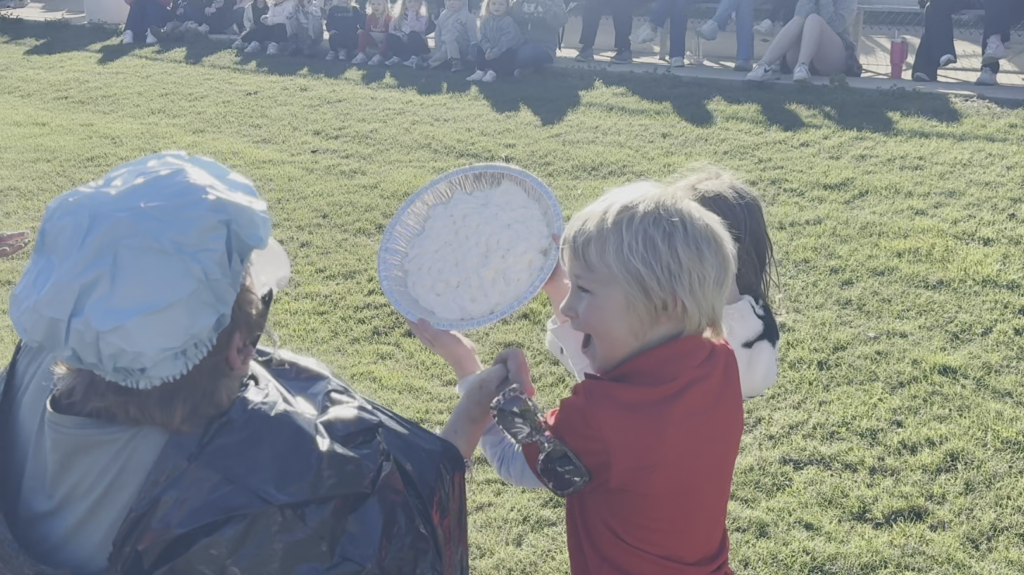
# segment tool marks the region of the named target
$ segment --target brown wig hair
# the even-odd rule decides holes
[[[713,167],[703,169],[675,184],[703,207],[721,218],[726,225],[736,245],[737,265],[736,281],[739,294],[751,296],[755,301],[768,303],[770,285],[777,282],[774,277],[775,263],[772,243],[769,235],[762,205],[756,194],[729,174]]]
[[[240,333],[245,342],[253,343],[265,327],[264,303],[256,292],[248,273],[233,306],[230,324],[221,331],[211,351],[183,377],[151,389],[133,389],[108,381],[92,372],[71,367],[59,362],[54,368],[58,384],[52,399],[53,408],[60,413],[106,421],[129,426],[157,426],[172,432],[199,432],[211,418],[226,411],[239,393],[243,378],[232,372],[227,362],[229,347],[235,334]]]

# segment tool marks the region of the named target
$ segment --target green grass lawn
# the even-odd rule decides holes
[[[867,93],[824,87],[749,89],[736,85],[685,81],[668,76],[552,70],[527,82],[470,86],[459,77],[410,71],[357,70],[322,61],[241,57],[213,43],[174,49],[120,47],[110,31],[0,20],[0,229],[36,229],[49,200],[121,163],[163,149],[181,149],[213,157],[253,179],[270,202],[276,232],[295,264],[292,287],[276,302],[271,322],[281,346],[322,359],[363,393],[434,430],[439,429],[455,402],[454,375],[415,341],[383,296],[374,271],[377,246],[389,218],[409,194],[446,170],[477,162],[501,161],[521,165],[549,183],[570,215],[610,187],[641,178],[665,178],[695,162],[711,162],[736,172],[763,194],[782,284],[775,298],[783,334],[779,382],[766,395],[745,405],[747,421],[729,512],[733,564],[739,574],[1024,574],[1024,217],[1024,112],[988,103],[903,92]],[[472,568],[478,574],[560,574],[568,571],[562,501],[550,495],[505,486],[481,458],[469,490]],[[571,387],[570,378],[543,349],[543,325],[550,311],[540,298],[510,319],[472,334],[487,361],[503,347],[523,346],[531,358],[542,403],[552,407]],[[28,258],[0,261],[0,355],[9,355],[17,339],[7,317],[7,299]]]

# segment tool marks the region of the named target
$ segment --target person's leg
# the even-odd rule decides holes
[[[364,54],[371,47],[376,47],[377,44],[369,32],[365,30],[359,30],[357,36],[357,51]]]
[[[427,41],[424,36],[417,32],[411,32],[408,36],[407,43],[409,56],[405,60],[414,56],[420,57],[429,54],[431,51]]]
[[[499,76],[512,76],[517,68],[516,65],[518,60],[517,49],[507,49],[500,55],[489,63],[489,69],[493,70]]]
[[[338,52],[344,49],[342,39],[342,33],[336,31],[331,33],[330,34],[328,40],[330,51],[334,52]]]
[[[725,30],[727,27],[733,15],[738,9],[740,4],[740,0],[721,0],[718,6],[715,14],[712,19],[718,26],[719,30]]]
[[[550,53],[543,47],[535,43],[527,43],[516,50],[515,70],[538,70],[546,66],[553,64],[554,60]]]
[[[675,0],[657,0],[652,6],[648,20],[650,24],[656,28],[663,28],[668,21],[671,15]]]
[[[489,62],[486,58],[486,53],[484,49],[478,43],[473,45],[475,54],[476,69],[480,71],[486,72],[489,68]]]
[[[821,75],[828,76],[844,72],[846,68],[846,54],[845,45],[839,35],[830,28],[825,20],[816,14],[812,14],[807,18],[803,27],[798,56],[796,64],[812,65]]]
[[[770,66],[777,66],[788,53],[799,45],[804,25],[804,19],[801,17],[793,17],[779,32],[773,40],[761,61]]]
[[[688,2],[683,0],[675,0],[672,10],[669,33],[670,37],[669,42],[669,56],[671,59],[684,57],[686,50],[686,36],[688,20]]]
[[[925,12],[925,29],[915,55],[912,70],[912,77],[925,78],[929,81],[936,81],[941,59],[948,54],[955,59],[955,53],[952,16],[957,7],[957,0],[931,0]]]
[[[982,45],[983,51],[983,64],[988,65],[996,63],[1007,56],[1005,42],[1009,40],[1009,33],[1013,24],[1010,20],[1011,15],[1010,6],[1011,0],[984,0],[984,28]]]
[[[738,63],[749,63],[753,60],[754,48],[754,34],[753,30],[754,22],[754,0],[739,0],[736,9],[737,58]]]
[[[584,9],[582,19],[582,27],[580,39],[581,52],[593,48],[596,38],[601,19],[604,13],[606,6],[605,0],[585,0]]]
[[[633,3],[629,0],[612,0],[611,10],[612,14],[615,38],[615,47],[617,51],[623,51],[630,50],[631,46],[630,37],[632,31],[633,15]]]
[[[404,39],[394,34],[389,33],[384,42],[384,47],[381,51],[382,57],[388,58],[395,57],[404,60],[408,59],[411,55],[409,52],[409,47]]]
[[[457,22],[446,27],[444,31],[440,34],[440,40],[443,45],[444,53],[447,59],[452,60],[461,59],[463,56],[460,49],[459,43],[461,22]],[[463,37],[469,37],[466,33]],[[437,39],[437,35],[434,37]]]
[[[276,24],[270,27],[270,41],[276,43],[281,44],[287,42],[288,38],[287,24]]]
[[[137,37],[140,41],[149,28],[146,24],[146,13],[147,8],[142,5],[149,3],[142,0],[137,0],[130,5],[124,26],[125,32],[130,32],[132,36]]]

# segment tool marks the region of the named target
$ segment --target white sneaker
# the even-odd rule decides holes
[[[957,62],[956,56],[952,54],[946,54],[941,57],[939,63],[939,67],[945,67]]]
[[[808,65],[803,63],[798,63],[794,69],[793,76],[793,81],[795,82],[810,81],[811,75]]]
[[[757,33],[765,35],[771,35],[774,31],[774,22],[770,19],[766,19],[753,27],[753,30]]]
[[[358,53],[352,60],[352,64],[359,65],[363,64],[367,62],[367,57],[365,53]]]
[[[934,80],[926,74],[920,72],[913,75],[913,80],[919,82],[931,82]]]
[[[334,51],[329,51],[326,56],[326,60],[330,61],[333,60],[337,59],[337,53]]]
[[[278,55],[280,51],[279,43],[274,42],[270,42],[267,47],[267,55]]]
[[[348,59],[348,55],[346,50],[342,50],[338,51],[337,56],[338,60],[343,61],[344,61]]]
[[[129,30],[125,30],[122,37],[122,44],[134,44],[134,37],[133,32]]]
[[[999,35],[993,35],[989,37],[983,56],[983,64],[990,64],[1006,58],[1007,56],[1007,50]]]
[[[401,63],[401,59],[397,57],[393,57],[391,58],[385,62],[385,65],[391,67]]]
[[[677,57],[679,56],[671,58],[670,65],[672,67],[685,67],[685,61],[684,57]]]
[[[657,31],[655,27],[650,24],[650,22],[647,22],[630,37],[631,42],[637,44],[650,43],[657,39]]]
[[[263,49],[259,42],[255,41],[250,43],[243,53],[250,53],[248,54],[258,53]]]
[[[774,80],[778,80],[781,76],[781,73],[773,66],[760,62],[745,78],[749,81],[762,82]]]
[[[975,85],[984,86],[994,86],[998,85],[997,76],[995,72],[988,68],[983,68],[978,78],[975,83]]]
[[[486,71],[478,70],[466,79],[470,82],[475,82],[480,81],[486,76]]]
[[[384,62],[383,57],[378,54],[369,60],[368,65],[373,66],[378,66],[382,64]]]
[[[208,25],[204,24],[197,28],[201,33],[205,34],[209,34],[210,29]]]
[[[240,50],[246,47],[245,43],[240,39],[237,39],[232,45],[232,49],[235,50]]]
[[[712,41],[716,40],[719,32],[719,26],[715,21],[710,20],[697,29],[697,35],[701,38],[708,41]]]
[[[414,56],[407,60],[404,64],[404,65],[411,68],[415,68],[418,66],[419,62],[419,58],[415,56]]]
[[[497,78],[496,73],[492,70],[486,72],[481,81],[487,83],[494,82]]]

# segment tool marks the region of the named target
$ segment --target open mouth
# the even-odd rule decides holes
[[[593,342],[592,335],[584,333],[581,346],[581,350],[585,352],[590,348]]]

